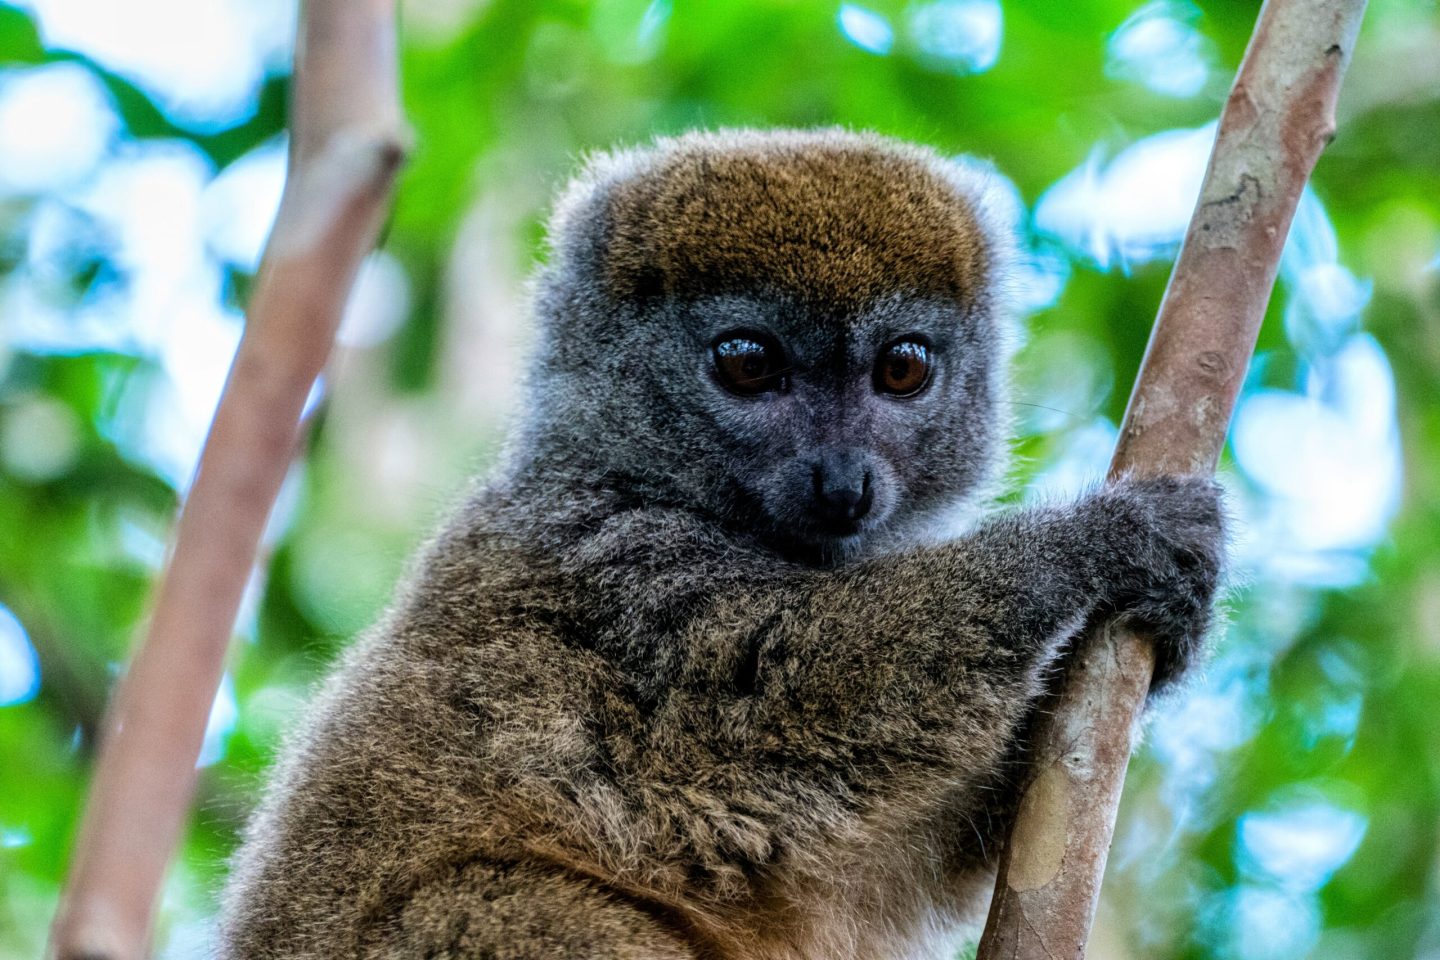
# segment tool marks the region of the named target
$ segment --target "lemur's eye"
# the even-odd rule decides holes
[[[732,393],[745,396],[786,389],[788,385],[787,370],[783,353],[778,344],[764,335],[747,333],[723,336],[713,347],[715,367],[721,383]]]
[[[920,393],[930,382],[933,366],[930,348],[923,342],[911,339],[901,339],[892,342],[881,349],[877,361],[874,376],[875,388],[880,392],[897,397],[909,397]]]

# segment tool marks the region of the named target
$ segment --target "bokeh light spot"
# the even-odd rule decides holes
[[[1217,127],[1212,123],[1199,128],[1163,131],[1132,143],[1106,165],[1098,146],[1081,165],[1045,191],[1035,207],[1034,222],[1037,231],[1054,238],[1101,269],[1143,263],[1171,255],[1178,246],[1194,209]]]
[[[382,251],[377,251],[367,257],[362,266],[347,304],[337,335],[338,342],[351,347],[373,347],[385,341],[399,329],[409,313],[411,301],[410,282],[404,269],[394,257]]]
[[[1209,63],[1213,57],[1211,45],[1193,24],[1201,13],[1194,4],[1180,0],[1157,0],[1142,7],[1128,18],[1110,37],[1107,44],[1106,72],[1108,76],[1135,81],[1155,92],[1172,97],[1192,97],[1203,89],[1209,77]]]
[[[866,8],[847,3],[841,5],[838,16],[838,22],[841,32],[855,45],[872,53],[883,55],[890,53],[894,40],[894,31],[887,19],[880,14]]]
[[[224,168],[204,189],[200,203],[200,225],[211,252],[223,262],[247,273],[254,273],[258,267],[265,244],[279,208],[287,170],[288,139],[282,135],[245,154]]]
[[[1333,356],[1321,359],[1308,369],[1305,393],[1265,389],[1244,397],[1235,417],[1231,444],[1240,467],[1269,494],[1265,512],[1251,521],[1274,547],[1267,560],[1291,580],[1326,586],[1346,585],[1364,575],[1364,566],[1346,562],[1345,553],[1372,548],[1380,539],[1399,504],[1403,460],[1394,415],[1394,382],[1387,358],[1371,336],[1357,333]]]
[[[999,0],[937,0],[914,5],[907,11],[906,22],[908,32],[919,53],[920,61],[930,68],[960,74],[979,73],[991,69],[998,60],[1003,36],[1003,13]]]
[[[58,63],[33,68],[9,70],[0,73],[0,193],[39,193],[71,185],[88,175],[97,166],[118,133],[121,125],[106,91],[92,71],[77,63]]]
[[[9,609],[0,604],[0,707],[15,705],[27,702],[35,697],[40,687],[40,667],[37,655],[23,626]]]
[[[284,67],[293,41],[295,0],[99,0],[26,0],[25,5],[34,12],[45,44],[52,49],[78,51],[139,86],[174,121],[197,130],[223,129],[249,117],[256,107],[259,88],[268,72]]]
[[[1365,815],[1337,807],[1320,799],[1283,802],[1275,810],[1245,813],[1238,824],[1242,866],[1272,882],[1299,891],[1309,892],[1318,889],[1353,855],[1365,835],[1368,823]]]
[[[201,750],[196,766],[201,768],[212,765],[224,758],[228,737],[235,727],[238,717],[238,711],[233,680],[228,673],[223,676],[208,718]]]
[[[73,411],[63,403],[50,396],[35,394],[10,402],[0,415],[0,460],[7,472],[28,482],[39,483],[49,481],[64,475],[74,464],[80,452],[83,425]]]

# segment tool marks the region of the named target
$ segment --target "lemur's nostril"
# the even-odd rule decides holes
[[[872,488],[870,475],[868,470],[863,479],[860,497],[849,509],[848,518],[852,520],[859,520],[869,513],[873,502]]]
[[[873,502],[873,495],[871,475],[868,469],[855,469],[849,464],[829,464],[815,467],[813,476],[816,500],[822,517],[830,523],[854,523],[868,514]]]

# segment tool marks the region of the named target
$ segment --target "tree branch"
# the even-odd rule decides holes
[[[112,701],[101,734],[101,750],[65,893],[52,932],[51,955],[62,960],[139,960],[147,954],[156,896],[183,830],[195,783],[195,765],[243,591],[268,515],[300,438],[299,415],[331,351],[335,332],[361,259],[372,248],[388,208],[392,182],[403,157],[395,46],[395,0],[305,0],[297,42],[292,105],[290,173],[257,281],[244,332],[187,501],[179,518],[173,554],[161,582],[146,635]]]
[[[1362,18],[1366,0],[1267,0],[1224,110],[1199,199],[1157,318],[1111,464],[1110,476],[1213,473],[1267,304],[1296,205],[1317,158],[1334,134],[1334,105]],[[1126,766],[1154,667],[1150,641],[1112,623],[1087,639],[1060,692],[1053,712],[1039,720],[1032,771],[1005,849],[978,960],[1047,960],[1083,957],[1109,848]]]

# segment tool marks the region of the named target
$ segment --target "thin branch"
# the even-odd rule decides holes
[[[1112,461],[1110,474],[1213,473],[1270,295],[1294,211],[1318,156],[1334,135],[1334,106],[1365,8],[1365,0],[1267,0],[1224,110],[1196,209],[1157,318]],[[1112,623],[1089,638],[1067,677],[1053,712],[1040,719],[1031,774],[1001,858],[998,881],[977,960],[1048,960],[1083,957],[1112,835],[1124,774],[1154,665],[1149,641]]]
[[[172,557],[158,591],[147,633],[112,701],[102,731],[101,750],[67,885],[52,932],[51,955],[62,960],[139,960],[147,954],[157,892],[183,831],[195,784],[195,765],[239,605],[266,521],[298,442],[302,407],[333,346],[335,332],[361,260],[373,246],[389,205],[392,182],[403,157],[395,46],[395,0],[305,0],[301,14],[292,102],[291,170],[248,313],[246,327],[179,523]]]

